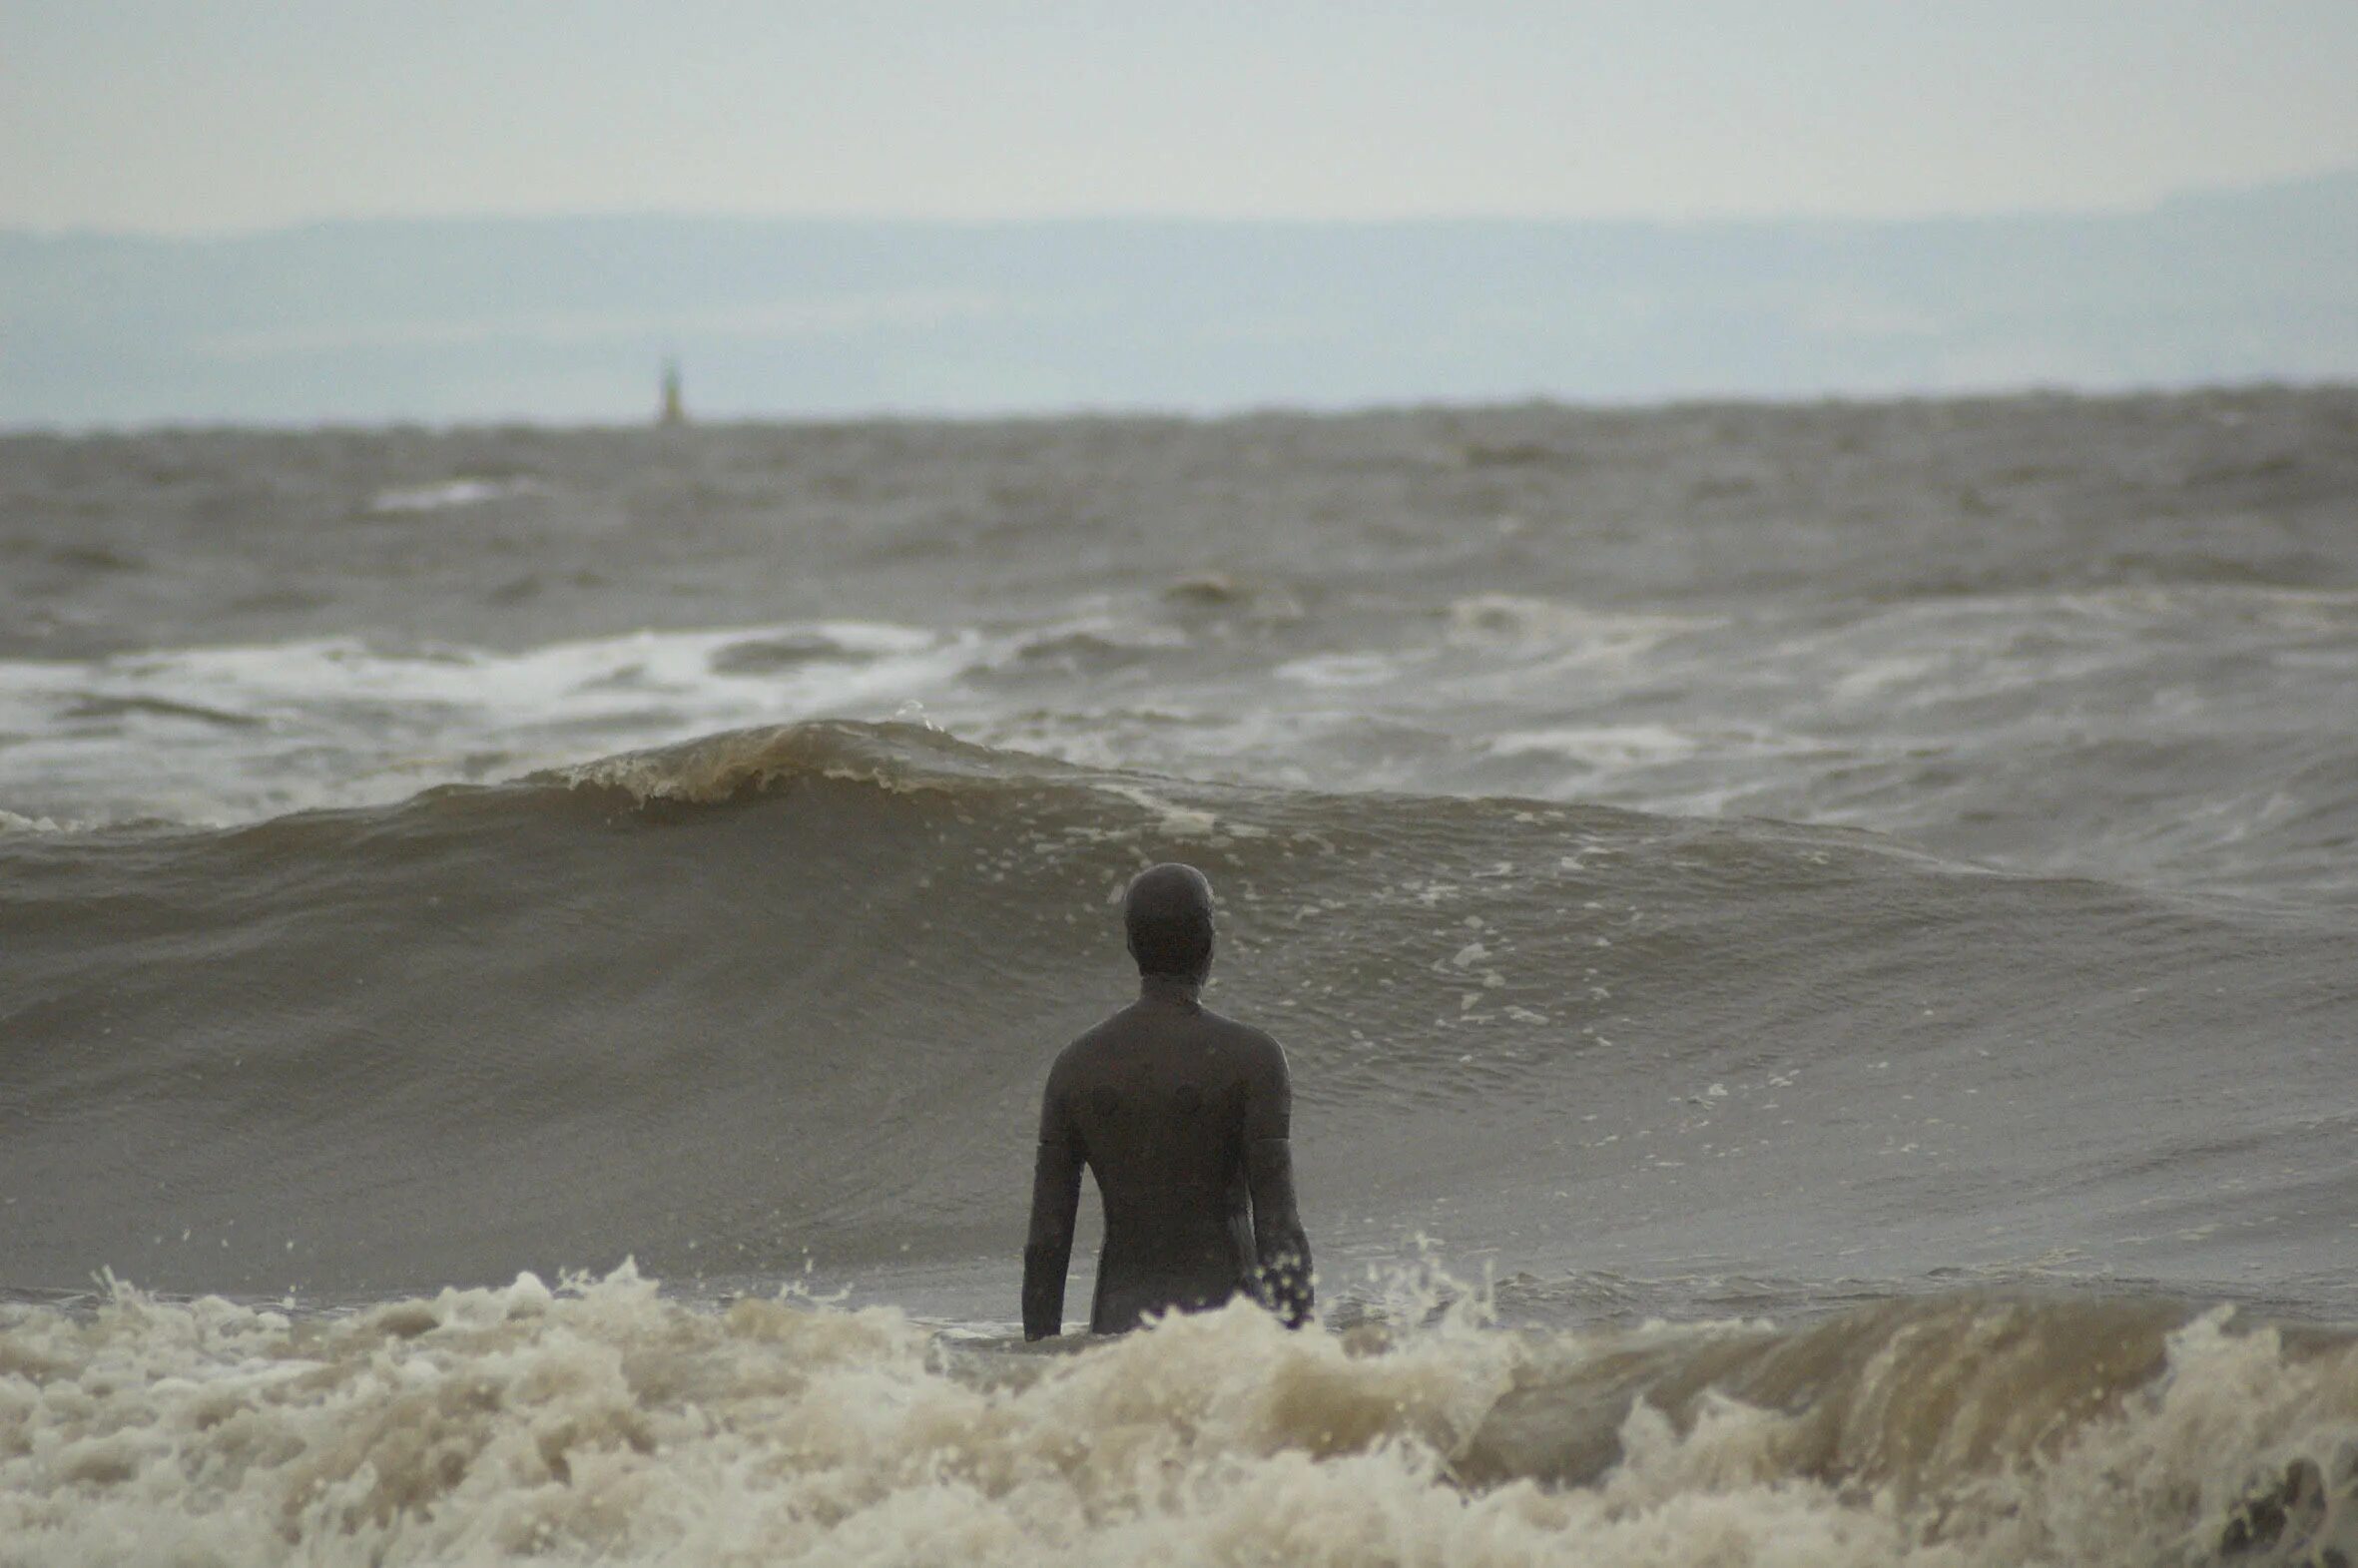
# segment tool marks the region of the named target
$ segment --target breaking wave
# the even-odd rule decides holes
[[[786,1297],[684,1306],[625,1268],[605,1278],[442,1293],[321,1318],[209,1299],[174,1305],[119,1287],[92,1312],[17,1307],[0,1315],[0,1560],[65,1568],[141,1557],[191,1564],[586,1562],[1517,1564],[2099,1565],[2328,1563],[2358,1550],[2358,1346],[2344,1333],[2293,1333],[2155,1305],[1966,1296],[1878,1305],[1802,1327],[1724,1323],[1517,1334],[1485,1326],[1468,1306],[1333,1331],[1290,1332],[1243,1305],[1060,1355],[939,1336],[891,1308],[849,1309]]]

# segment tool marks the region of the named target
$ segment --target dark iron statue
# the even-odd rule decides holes
[[[1269,1035],[1206,1010],[1199,997],[1213,954],[1212,895],[1206,878],[1192,866],[1167,862],[1144,871],[1130,883],[1124,905],[1129,947],[1141,974],[1140,998],[1076,1039],[1056,1058],[1043,1098],[1022,1302],[1027,1340],[1061,1332],[1063,1299],[1083,1167],[1094,1175],[1104,1207],[1104,1236],[1089,1323],[1092,1333],[1121,1333],[1157,1312],[1211,1308],[1246,1291],[1293,1326],[1304,1322],[1314,1306],[1310,1251],[1297,1213],[1290,1150],[1290,1081],[1284,1053]]]

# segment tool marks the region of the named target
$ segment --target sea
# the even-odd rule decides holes
[[[1712,1565],[2344,1565],[2358,1562],[2358,388],[2257,386],[2141,395],[689,425],[16,433],[0,439],[0,1564]],[[1211,1006],[1269,1029],[1292,1062],[1296,1166],[1321,1307],[1301,1332],[1245,1303],[1112,1338],[1021,1342],[1017,1297],[1038,1096],[1054,1052],[1135,992],[1116,903],[1136,870],[1175,858],[1202,868],[1220,900]],[[1096,1200],[1086,1192],[1067,1314],[1087,1300]]]

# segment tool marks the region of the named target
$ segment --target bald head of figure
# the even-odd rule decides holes
[[[1168,861],[1141,872],[1129,884],[1123,904],[1128,946],[1143,975],[1175,978],[1201,983],[1209,973],[1213,949],[1212,893],[1207,879],[1194,866]]]

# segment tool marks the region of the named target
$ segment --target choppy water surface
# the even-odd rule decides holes
[[[199,432],[0,443],[0,1561],[1389,1562],[2318,1562],[2358,1551],[2353,1029],[2358,1013],[2358,392],[1782,408],[1425,410],[1357,416],[619,431]],[[1326,1331],[1290,1336],[1243,1307],[1060,1356],[1010,1345],[1034,1098],[1049,1055],[1127,990],[1110,899],[1142,863],[1198,862],[1225,900],[1214,1004],[1270,1026],[1293,1057],[1304,1212],[1321,1256]]]

